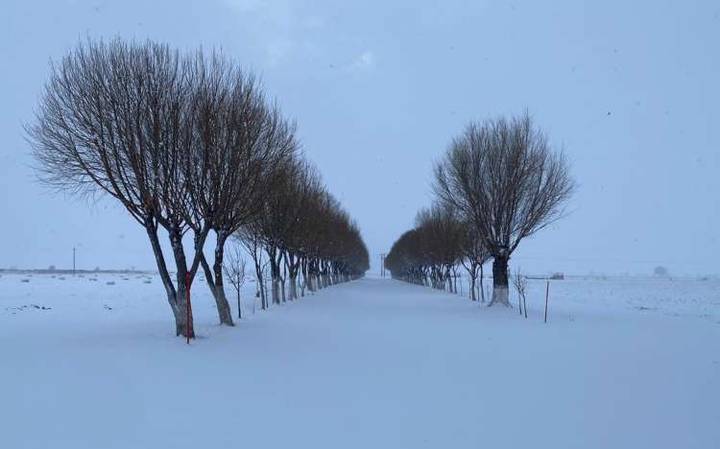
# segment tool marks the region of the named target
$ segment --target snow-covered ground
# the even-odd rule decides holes
[[[252,315],[252,284],[245,291],[244,318],[236,328],[217,327],[214,307],[204,284],[195,284],[193,299],[199,338],[189,346],[172,335],[171,317],[158,279],[151,276],[102,275],[79,277],[5,275],[0,278],[0,438],[1,448],[200,448],[249,447],[348,448],[459,448],[498,447],[568,448],[720,448],[720,283],[713,281],[629,280],[596,281],[570,280],[550,284],[550,323],[542,324],[544,282],[530,280],[528,320],[519,317],[516,310],[482,307],[458,296],[389,280],[365,279],[330,288],[296,302]]]

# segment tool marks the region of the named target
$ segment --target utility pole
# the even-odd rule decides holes
[[[76,249],[77,248],[73,247],[73,277],[76,273]]]

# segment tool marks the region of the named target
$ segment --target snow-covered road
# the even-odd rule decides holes
[[[199,339],[188,347],[170,335],[170,314],[157,285],[126,279],[128,287],[103,290],[101,281],[85,292],[79,280],[34,279],[25,285],[7,275],[0,282],[0,420],[0,448],[222,448],[226,447],[373,448],[476,448],[481,447],[596,448],[720,448],[720,322],[695,316],[676,316],[585,300],[558,287],[552,304],[550,324],[541,323],[541,298],[531,289],[529,320],[520,319],[513,310],[484,307],[455,295],[389,280],[365,279],[329,288],[316,295],[249,317],[233,329],[216,326],[210,299],[199,293],[196,298]],[[52,309],[18,309],[32,302]]]

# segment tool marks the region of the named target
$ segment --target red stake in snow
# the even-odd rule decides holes
[[[186,341],[188,345],[190,343],[191,323],[191,301],[190,297],[191,277],[191,273],[186,273],[186,299],[187,303],[186,308]]]

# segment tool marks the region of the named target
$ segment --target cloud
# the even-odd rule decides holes
[[[355,71],[372,69],[376,65],[375,56],[373,52],[369,50],[366,50],[358,56],[353,61],[350,66],[350,69]]]
[[[311,52],[314,47],[310,36],[311,32],[321,30],[325,23],[324,18],[300,8],[290,0],[273,0],[269,1],[255,0],[224,0],[225,4],[236,14],[243,25],[245,31],[262,51],[265,63],[272,66],[288,63],[295,56]]]
[[[327,19],[328,11],[319,11],[294,0],[222,0],[237,19],[242,24],[241,31],[257,50],[264,66],[270,68],[299,63],[318,64],[322,61],[327,61],[328,65],[334,66],[333,61],[339,61],[338,67],[347,73],[360,73],[372,70],[376,64],[376,57],[373,51],[366,49],[353,56],[356,51],[363,50],[356,46],[356,39],[347,36],[344,31],[337,31]],[[356,47],[349,52],[349,46]]]
[[[251,12],[256,11],[262,7],[265,3],[260,0],[225,0],[225,3],[229,6],[241,12]]]

